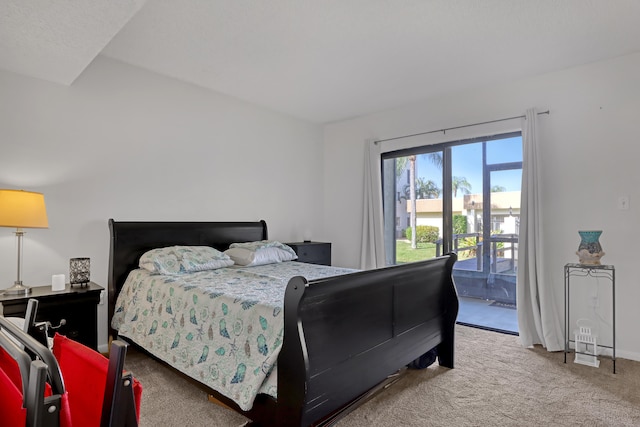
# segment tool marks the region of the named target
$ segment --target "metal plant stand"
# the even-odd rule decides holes
[[[597,344],[598,347],[608,348],[612,350],[613,373],[616,374],[616,318],[615,295],[615,267],[612,265],[593,265],[574,263],[569,263],[564,266],[564,288],[565,310],[565,337],[564,364],[567,360],[567,355],[570,351],[570,343],[575,341],[570,338],[569,330],[570,318],[570,281],[571,277],[590,277],[607,279],[611,282],[612,300],[612,346]],[[583,354],[587,354],[578,352],[576,348],[576,353]]]

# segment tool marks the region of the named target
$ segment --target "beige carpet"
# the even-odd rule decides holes
[[[456,368],[451,370],[435,365],[423,371],[410,371],[397,382],[340,421],[338,427],[420,426],[640,426],[640,362],[617,359],[617,374],[612,374],[612,361],[603,357],[599,368],[563,362],[563,353],[548,353],[543,348],[526,349],[521,347],[517,337],[465,327],[457,326]],[[130,349],[126,365],[143,384],[144,388],[141,412],[141,426],[242,426],[247,420],[231,411],[208,402],[205,393],[188,381],[181,378],[162,365]]]

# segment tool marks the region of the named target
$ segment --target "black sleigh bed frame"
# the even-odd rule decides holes
[[[451,274],[457,255],[451,254],[434,259],[310,281],[302,277],[292,278],[287,287],[284,300],[284,340],[278,360],[278,399],[258,394],[251,411],[242,411],[234,402],[204,386],[206,390],[221,402],[254,421],[254,425],[275,426],[302,426],[315,425],[340,416],[339,414],[388,377],[436,346],[440,365],[454,368],[454,333],[459,301]],[[116,298],[129,272],[137,267],[140,256],[149,249],[174,245],[208,245],[224,251],[232,242],[267,240],[267,227],[265,221],[251,222],[122,222],[109,219],[111,237],[108,286],[109,298],[109,323],[113,317]],[[110,335],[114,338],[118,335],[109,324]]]

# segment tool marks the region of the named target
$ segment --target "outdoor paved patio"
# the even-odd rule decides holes
[[[491,305],[495,301],[466,297],[459,297],[460,306],[457,321],[464,324],[514,334],[518,334],[517,309],[505,306],[495,305]]]

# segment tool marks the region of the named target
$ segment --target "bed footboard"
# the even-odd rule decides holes
[[[337,411],[424,353],[437,346],[440,365],[452,368],[454,363],[454,331],[458,308],[457,294],[452,277],[452,269],[457,255],[451,254],[429,260],[307,282],[304,278],[298,277],[290,280],[285,297],[285,327],[283,347],[278,362],[278,404],[277,425],[308,426]]]

